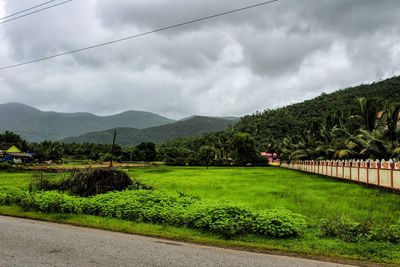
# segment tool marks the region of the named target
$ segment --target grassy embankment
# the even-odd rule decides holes
[[[211,168],[207,171],[203,168],[163,168],[144,168],[130,169],[129,173],[134,177],[148,184],[153,184],[155,188],[169,192],[183,192],[187,194],[199,196],[203,199],[217,200],[222,199],[231,200],[248,205],[257,209],[286,208],[294,212],[301,213],[307,217],[311,226],[316,226],[321,219],[334,219],[338,216],[344,216],[359,222],[381,225],[395,223],[400,217],[400,195],[385,191],[342,182],[320,176],[275,168]],[[23,212],[19,207],[0,207],[0,214],[14,215],[119,231],[149,235],[222,246],[228,246],[267,251],[276,250],[311,257],[323,257],[400,264],[400,250],[398,245],[385,242],[347,242],[337,239],[320,237],[316,227],[310,227],[303,237],[297,239],[275,240],[251,236],[236,238],[232,240],[225,240],[220,236],[196,230],[166,226],[129,222],[113,219],[82,215],[46,214],[35,212]],[[31,173],[0,173],[0,186],[10,186],[22,188],[26,188],[31,178]]]

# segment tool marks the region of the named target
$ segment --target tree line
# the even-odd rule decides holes
[[[265,165],[266,161],[265,158],[260,158],[257,153],[255,139],[249,134],[232,131],[220,132],[216,134],[208,134],[195,137],[179,139],[158,145],[150,142],[144,142],[134,147],[122,147],[118,145],[112,146],[111,144],[75,143],[66,143],[47,141],[36,143],[29,143],[24,140],[17,134],[7,131],[0,135],[0,143],[11,143],[15,144],[27,152],[32,152],[36,161],[47,161],[75,160],[108,161],[112,159],[116,161],[163,161],[170,165],[210,166],[213,165],[223,166],[228,165]]]
[[[15,142],[34,151],[38,158],[56,160],[67,157],[99,161],[109,159],[112,155],[116,160],[125,161],[135,161],[152,160],[163,161],[170,165],[216,165],[221,166],[242,165],[265,165],[266,159],[259,156],[262,151],[278,153],[283,160],[307,159],[382,159],[399,158],[399,127],[398,123],[400,96],[400,77],[395,77],[367,85],[362,85],[342,90],[329,94],[323,94],[316,98],[299,103],[275,109],[270,109],[242,117],[240,121],[230,128],[223,131],[173,140],[156,145],[152,143],[146,142],[134,147],[125,147],[117,146],[111,152],[111,145],[97,144],[65,144],[57,142],[47,142],[28,144],[14,136]],[[12,134],[8,132],[10,139]]]
[[[311,160],[334,159],[388,159],[395,158],[400,159],[400,125],[399,121],[400,109],[400,102],[387,102],[383,104],[382,100],[375,98],[368,99],[364,97],[357,99],[357,110],[351,114],[347,114],[342,111],[336,111],[326,115],[322,120],[312,120],[307,128],[280,139],[272,137],[262,138],[262,131],[251,133],[240,131],[238,125],[224,131],[192,137],[178,139],[157,145],[150,142],[144,142],[134,147],[111,146],[106,144],[76,143],[65,143],[45,141],[40,143],[28,143],[16,134],[8,131],[0,135],[0,143],[15,143],[24,150],[33,152],[36,159],[40,161],[48,160],[59,161],[64,158],[98,161],[108,161],[112,158],[117,161],[163,161],[170,165],[211,166],[227,166],[266,165],[266,159],[259,156],[261,151],[276,152],[285,160],[293,160],[306,159]]]
[[[358,106],[358,112],[347,116],[341,112],[337,112],[327,115],[322,122],[313,122],[310,127],[301,133],[285,137],[280,144],[280,149],[284,158],[289,160],[304,159],[310,160],[337,159],[400,159],[400,125],[399,121],[400,103],[396,102],[388,102],[382,106],[381,102],[377,99],[369,99],[362,97],[357,100]]]

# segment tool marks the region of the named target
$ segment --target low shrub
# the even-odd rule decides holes
[[[183,214],[185,209],[195,201],[191,197],[183,196],[176,196],[157,191],[138,190],[136,191],[132,191],[114,192],[95,196],[86,200],[84,208],[84,212],[89,214],[110,217],[114,217],[134,221],[155,223],[159,224],[180,225],[182,224]]]
[[[329,237],[338,238],[345,241],[349,242],[368,241],[379,241],[395,243],[400,243],[400,221],[395,224],[382,227],[372,227],[364,222],[364,224],[353,221],[347,218],[339,217],[329,219],[321,220],[320,227],[320,232],[323,237]]]
[[[128,186],[128,189],[135,190],[154,190],[153,186],[148,185],[143,183],[144,182],[138,181],[140,180],[133,179],[132,181],[132,185]]]
[[[230,238],[241,234],[248,233],[251,229],[251,224],[255,217],[254,213],[245,207],[229,204],[231,203],[212,203],[202,202],[192,206],[189,210],[186,217],[186,221],[189,226],[200,229],[207,230],[221,234],[226,238]]]
[[[389,228],[387,241],[388,240],[389,242],[396,243],[400,244],[400,221],[397,224],[391,225]]]
[[[66,179],[62,180],[59,184],[59,188],[63,191],[67,191],[72,194],[84,197],[91,196],[117,190],[120,191],[125,189],[134,184],[127,173],[121,170],[113,169],[89,169],[87,170],[81,170],[75,171]]]
[[[255,218],[252,224],[252,231],[256,234],[273,238],[278,238],[297,237],[302,235],[304,231],[307,224],[305,219],[303,215],[296,214],[288,210],[282,210],[276,209],[274,210],[264,211],[259,214]]]
[[[8,162],[0,162],[0,171],[6,171],[10,172],[15,171],[20,169],[19,167]]]
[[[271,238],[284,238],[297,237],[302,235],[306,225],[306,219],[301,215],[293,213],[287,210],[272,210],[260,212],[256,212],[247,207],[227,202],[225,203],[212,203],[202,202],[191,206],[186,219],[188,225],[192,227],[215,232],[221,234],[227,238],[230,238],[238,235],[247,234],[253,234]]]
[[[45,190],[43,191],[56,190],[66,192],[83,197],[94,196],[92,195],[101,194],[111,191],[121,191],[127,189],[139,189],[152,190],[152,187],[144,184],[140,181],[132,180],[127,173],[121,170],[113,169],[89,169],[85,170],[77,170],[73,172],[68,176],[59,181],[55,181],[43,175],[42,173],[35,176],[29,185],[30,191],[35,190]]]
[[[32,177],[32,179],[28,187],[30,192],[34,191],[35,190],[45,190],[43,191],[55,190],[59,189],[59,183],[56,181],[51,180],[51,179],[42,172],[38,173],[35,173]]]
[[[61,212],[61,205],[65,202],[64,199],[63,194],[60,193],[56,191],[48,191],[38,194],[34,194],[33,197],[33,203],[30,203],[34,209],[35,209],[42,212],[49,213],[54,213]]]
[[[400,220],[398,223],[381,228],[376,227],[371,230],[369,234],[369,240],[374,241],[386,241],[399,244],[400,242]]]
[[[0,188],[0,205],[18,205],[27,210],[35,210],[47,213],[64,213],[93,215],[116,218],[133,221],[167,225],[184,226],[208,231],[219,234],[228,239],[239,235],[252,234],[273,238],[287,238],[301,235],[305,221],[302,216],[285,210],[275,210],[259,213],[245,206],[238,205],[230,202],[218,203],[201,200],[197,197],[189,196],[183,193],[172,195],[161,191],[141,190],[135,190],[115,191],[84,198],[71,195],[57,191],[34,191],[30,193],[16,189]]]
[[[370,229],[368,225],[359,223],[344,217],[334,217],[336,218],[326,219],[322,220],[320,224],[320,231],[322,236],[327,237],[333,237],[341,239],[348,242],[356,242],[362,239],[365,239],[369,235]]]
[[[28,192],[16,188],[0,187],[0,205],[21,205],[22,202],[29,196]]]

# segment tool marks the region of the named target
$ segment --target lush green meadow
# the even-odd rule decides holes
[[[232,200],[252,206],[257,209],[284,208],[304,215],[313,220],[319,220],[323,218],[332,218],[340,216],[345,216],[357,221],[368,222],[379,224],[396,223],[400,218],[400,194],[389,192],[384,190],[368,188],[362,185],[345,182],[322,176],[278,168],[208,168],[173,168],[169,167],[153,169],[149,168],[132,169],[128,172],[136,178],[159,189],[175,192],[183,192],[187,194],[199,196],[203,198],[217,200]]]
[[[0,214],[20,216],[81,225],[131,233],[143,234],[215,245],[236,247],[266,251],[277,251],[292,254],[311,257],[386,263],[400,264],[400,251],[399,244],[382,241],[363,240],[352,242],[337,238],[322,237],[318,225],[322,219],[333,221],[342,216],[363,224],[384,227],[396,223],[400,218],[400,194],[337,180],[321,176],[277,168],[224,168],[184,167],[154,167],[152,168],[132,168],[127,170],[132,177],[154,187],[158,191],[169,194],[175,194],[199,196],[202,200],[219,201],[228,200],[259,210],[282,208],[304,215],[307,219],[309,226],[302,237],[283,239],[274,239],[252,235],[236,237],[228,240],[217,234],[189,228],[133,222],[112,218],[75,214],[48,214],[32,211],[24,211],[19,207],[0,207]],[[0,172],[0,187],[14,187],[26,190],[35,173],[31,172]],[[56,179],[62,174],[46,174]]]

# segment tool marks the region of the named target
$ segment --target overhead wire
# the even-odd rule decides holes
[[[26,9],[22,10],[19,11],[5,16],[6,17],[1,17],[0,20],[3,20],[20,14],[36,8],[43,6],[52,2],[57,1],[55,0],[50,0],[52,1],[48,1],[31,7]]]
[[[97,44],[64,52],[59,53],[48,56],[42,57],[11,65],[0,67],[0,71],[3,70],[14,68],[42,61],[48,60],[54,58],[76,53],[101,47],[121,42],[151,34],[187,25],[206,20],[238,12],[258,7],[280,1],[278,0],[271,0],[231,10],[211,15],[187,21],[172,25],[159,28],[145,32],[140,33],[117,39],[110,41]]]
[[[74,0],[66,0],[66,1],[45,7],[22,15],[1,21],[0,20],[0,25],[3,24],[19,19],[23,18],[24,17],[29,16],[33,14],[37,13],[53,8],[70,2]]]

